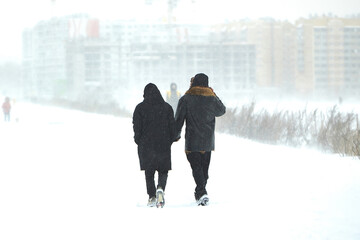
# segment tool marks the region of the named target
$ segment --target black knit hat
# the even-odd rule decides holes
[[[208,87],[208,76],[203,73],[200,73],[196,74],[193,80],[192,86],[195,86]]]

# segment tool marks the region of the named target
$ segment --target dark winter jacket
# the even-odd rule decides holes
[[[144,90],[144,101],[137,105],[133,114],[133,119],[134,139],[138,147],[138,152],[141,170],[148,170],[152,169],[162,171],[171,170],[171,146],[175,138],[175,125],[174,114],[171,106],[164,101],[156,85],[149,83]]]
[[[215,137],[214,133],[215,127],[215,118],[225,114],[226,109],[222,102],[216,95],[211,88],[207,87],[207,82],[203,84],[200,82],[195,82],[192,86],[180,100],[177,109],[175,116],[176,123],[177,139],[181,137],[181,130],[185,121],[186,121],[185,142],[185,150],[197,152],[202,151],[210,151],[214,150],[215,142]]]

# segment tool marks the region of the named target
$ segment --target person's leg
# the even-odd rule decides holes
[[[205,187],[206,183],[206,180],[204,176],[204,172],[201,165],[201,153],[199,152],[192,152],[187,154],[187,158],[190,164],[192,169],[192,173],[196,184],[195,193],[195,197],[197,201],[202,195],[207,194]]]
[[[145,170],[146,184],[147,189],[147,193],[149,196],[149,198],[154,197],[156,196],[155,179],[154,181],[155,170]]]
[[[168,175],[168,171],[158,171],[158,183],[157,188],[161,188],[164,192],[165,190],[165,189],[167,181]]]
[[[164,207],[165,202],[164,193],[166,185],[168,175],[168,171],[158,171],[158,184],[156,192],[156,206],[161,208]]]
[[[208,152],[203,153],[205,154],[201,154],[201,163],[202,167],[205,180],[205,186],[206,188],[207,181],[209,177],[209,174],[208,174],[210,162],[211,157],[211,153],[210,151]]]

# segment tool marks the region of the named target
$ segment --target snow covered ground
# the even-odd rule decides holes
[[[216,134],[216,150],[212,156],[208,188],[211,204],[207,207],[196,207],[193,197],[194,183],[184,151],[184,138],[172,146],[173,170],[169,172],[165,208],[159,209],[146,207],[147,198],[144,173],[139,170],[137,151],[133,138],[131,119],[100,115],[23,103],[18,103],[15,110],[20,122],[0,123],[0,240],[22,239],[51,240],[87,239],[208,239],[323,239],[360,240],[360,160],[321,153],[314,150],[265,145],[223,134]]]

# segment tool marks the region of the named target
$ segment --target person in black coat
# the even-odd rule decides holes
[[[140,164],[140,169],[145,171],[147,191],[149,198],[148,206],[152,206],[160,204],[164,205],[163,195],[166,185],[169,170],[171,170],[171,146],[175,138],[175,125],[174,114],[171,106],[167,103],[164,100],[155,84],[150,83],[145,86],[144,93],[144,100],[136,106],[133,115],[134,140],[138,147],[138,153]],[[156,190],[154,178],[155,172],[156,170],[158,173],[158,184]]]
[[[213,89],[208,86],[208,76],[202,73],[200,73],[195,75],[191,80],[190,89],[186,92],[184,96],[180,98],[175,116],[176,126],[176,140],[180,138],[184,121],[186,121],[185,144],[185,149],[188,160],[191,166],[194,179],[196,184],[195,193],[195,198],[199,206],[200,205],[207,205],[209,200],[207,195],[206,186],[208,177],[208,171],[210,163],[211,153],[215,147],[215,136],[214,132],[215,128],[215,118],[225,114],[226,108],[224,105],[214,92]]]

